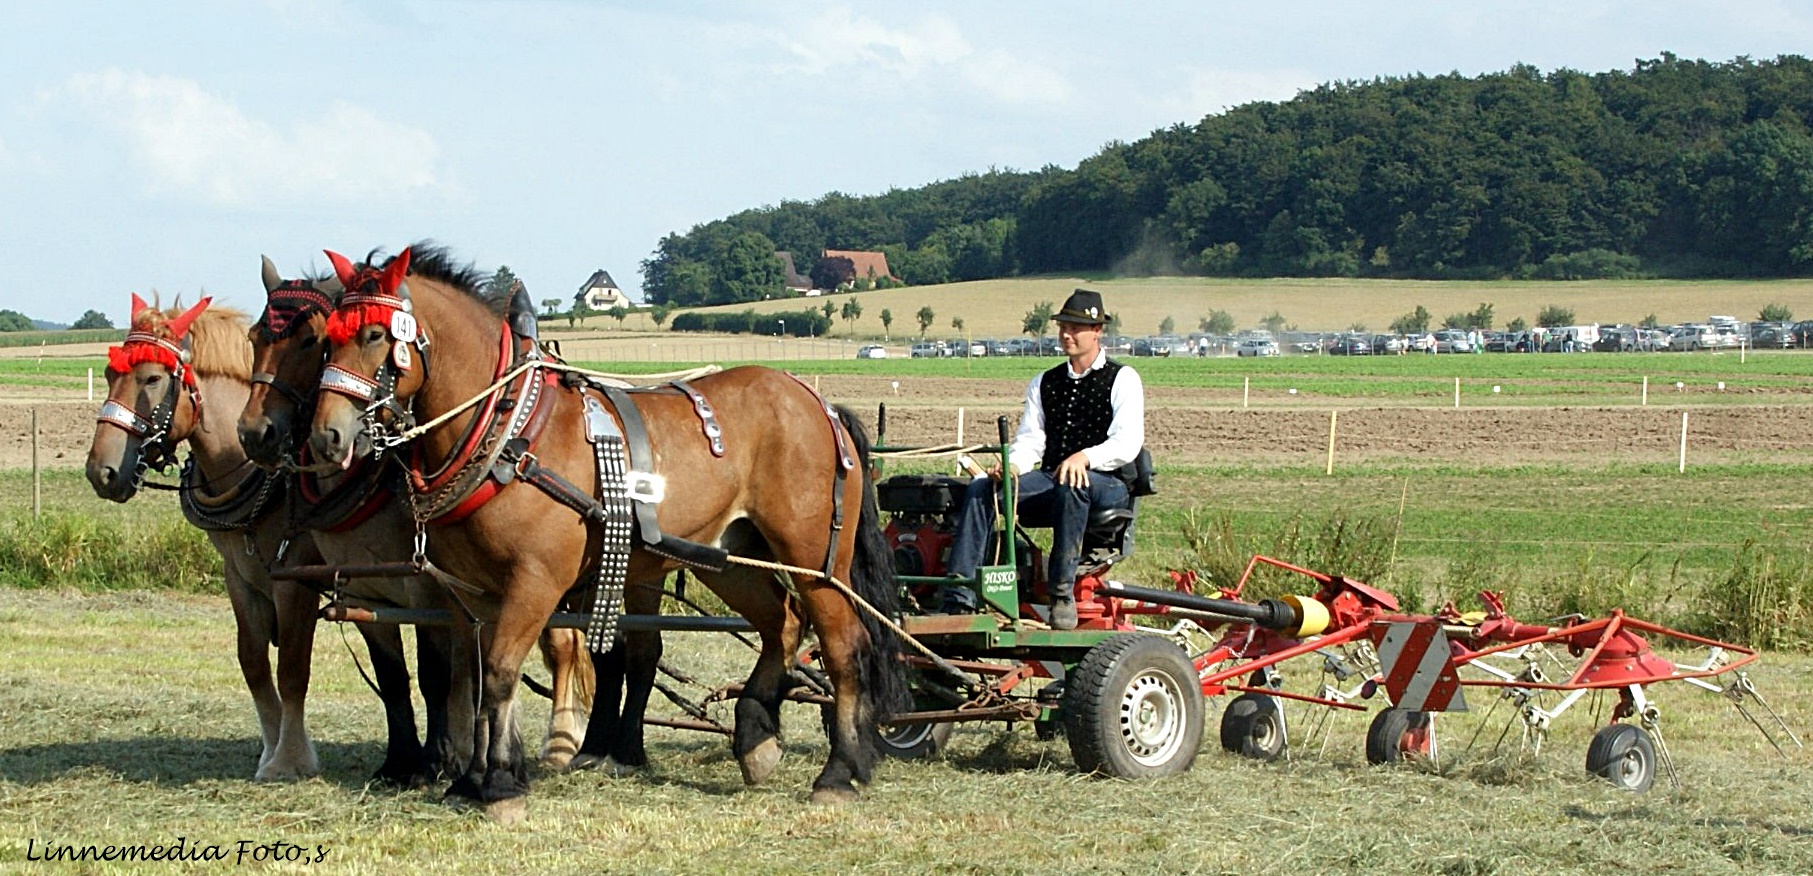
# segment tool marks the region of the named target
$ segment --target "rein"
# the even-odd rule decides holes
[[[718,365],[708,365],[699,368],[656,374],[624,375],[584,368],[545,359],[531,359],[510,370],[477,394],[446,412],[428,421],[381,439],[373,438],[374,446],[380,439],[388,446],[395,446],[415,440],[503,390],[525,372],[536,368],[626,382],[629,377],[657,381],[680,379],[686,380],[722,371]]]

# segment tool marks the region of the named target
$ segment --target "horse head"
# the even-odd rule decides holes
[[[373,432],[381,425],[394,429],[406,428],[411,417],[408,404],[426,380],[427,364],[422,354],[427,342],[416,323],[406,279],[412,251],[408,248],[380,268],[354,264],[336,252],[326,252],[345,291],[323,327],[329,347],[320,377],[309,447],[323,466],[349,467],[355,458],[369,455],[377,446]]]
[[[337,278],[285,280],[268,258],[263,258],[262,277],[267,296],[266,305],[249,334],[254,349],[250,393],[237,425],[240,442],[248,457],[261,465],[273,468],[298,449],[298,431],[309,425],[316,389],[327,361],[326,325],[344,289]]]
[[[133,294],[130,328],[122,345],[110,348],[106,377],[109,393],[98,415],[96,429],[86,464],[86,475],[98,496],[123,503],[136,493],[148,468],[164,468],[174,461],[175,447],[191,435],[200,419],[201,403],[187,337],[190,325],[212,301],[205,297],[185,311],[160,311]]]

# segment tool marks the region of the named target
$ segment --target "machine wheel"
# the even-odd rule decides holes
[[[955,723],[949,722],[924,724],[879,725],[877,729],[877,747],[880,752],[891,757],[907,760],[932,758],[944,750],[955,728]]]
[[[880,724],[876,726],[873,741],[878,751],[886,756],[906,760],[931,759],[944,750],[955,729],[955,722],[938,723]],[[834,721],[834,708],[828,705],[821,707],[821,724],[829,739]],[[916,703],[916,708],[943,708],[920,703]]]
[[[1282,708],[1276,697],[1248,692],[1232,700],[1223,713],[1220,733],[1222,746],[1225,750],[1259,760],[1273,760],[1282,754],[1287,744]]]
[[[1168,639],[1149,634],[1124,633],[1109,638],[1089,650],[1074,670],[1067,675],[1061,715],[1072,756],[1080,770],[1120,778],[1141,778],[1182,773],[1189,769],[1202,742],[1203,708],[1197,672],[1181,648]]]
[[[1399,762],[1407,757],[1429,757],[1434,752],[1433,719],[1431,713],[1390,707],[1378,713],[1369,727],[1366,739],[1366,755],[1368,762],[1374,765]]]
[[[1586,761],[1587,771],[1607,780],[1620,789],[1635,792],[1646,792],[1654,782],[1657,761],[1653,740],[1648,732],[1636,725],[1619,723],[1607,726],[1596,732],[1589,746]]]

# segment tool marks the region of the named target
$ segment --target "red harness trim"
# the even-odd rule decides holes
[[[434,476],[424,479],[421,444],[411,444],[411,457],[408,472],[415,492],[422,493],[438,490],[460,472],[487,433],[495,415],[497,405],[504,393],[492,393],[481,406],[473,422],[483,426],[469,429],[464,442],[448,459]],[[492,382],[500,379],[507,370],[510,359],[510,334],[506,325],[501,342],[501,350]]]
[[[498,403],[503,394],[493,394],[484,404],[476,422],[486,424],[481,428],[472,428],[460,449],[433,478],[425,481],[420,473],[421,464],[420,445],[413,446],[409,474],[415,492],[430,492],[442,487],[463,470],[495,423]],[[544,384],[534,407],[525,418],[521,432],[516,436],[502,435],[503,442],[515,437],[526,439],[530,452],[537,446],[551,407],[550,401],[559,382],[558,374],[533,368],[525,373],[513,398],[522,399],[531,380],[541,380]],[[465,519],[497,495],[503,486],[488,472],[476,488],[452,509],[427,521],[438,526],[450,525]],[[494,382],[506,372],[514,359],[512,352],[513,335],[506,323],[501,334],[498,366],[493,378]]]
[[[394,491],[386,487],[377,487],[368,498],[341,521],[320,531],[335,534],[351,531],[369,520],[393,498]],[[308,505],[318,505],[330,496],[331,491],[322,491],[318,476],[307,474],[295,479],[300,498]],[[345,472],[347,483],[352,483],[364,473],[367,460],[361,459]],[[305,447],[304,462],[308,459]]]
[[[528,448],[531,453],[537,445],[551,407],[550,400],[559,382],[558,376],[550,372],[541,372],[541,378],[545,382],[542,393],[519,435],[528,442]],[[488,474],[476,489],[463,501],[445,514],[431,520],[434,525],[447,525],[461,521],[476,511],[496,495],[505,485],[498,482],[494,476]]]

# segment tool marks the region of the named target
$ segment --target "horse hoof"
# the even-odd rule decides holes
[[[778,741],[771,737],[762,741],[738,760],[746,785],[755,785],[764,781],[774,773],[782,758],[783,751]]]
[[[815,788],[808,799],[810,803],[816,805],[844,805],[858,801],[858,794],[854,789],[840,788]]]
[[[570,750],[564,750],[545,752],[539,762],[540,768],[546,772],[557,773],[580,768],[575,765],[583,755],[576,755]]]
[[[257,782],[296,782],[315,776],[320,771],[318,762],[312,760],[299,764],[291,764],[274,760],[260,767],[254,778]]]
[[[494,822],[502,826],[512,826],[522,823],[526,818],[526,797],[514,797],[491,802],[485,805],[486,815]]]
[[[612,777],[623,777],[632,775],[640,770],[637,766],[625,764],[608,755],[604,756],[586,753],[581,753],[572,758],[566,768],[566,772],[598,771]]]

